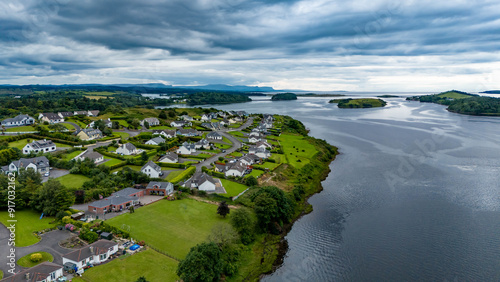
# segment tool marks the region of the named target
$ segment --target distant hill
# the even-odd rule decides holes
[[[491,90],[487,91],[481,92],[479,93],[495,94],[500,94],[500,90]]]
[[[234,86],[222,84],[208,84],[210,85],[194,86],[175,86],[179,88],[192,89],[208,90],[229,91],[251,92],[271,92],[276,91],[271,87],[247,86],[242,85],[238,85]]]
[[[458,99],[462,99],[474,97],[480,96],[478,95],[456,90],[445,91],[447,92],[438,93],[438,94],[418,96],[409,97],[405,100],[411,100],[415,101],[435,103],[445,105],[450,105],[451,101]]]

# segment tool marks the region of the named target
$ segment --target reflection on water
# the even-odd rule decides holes
[[[444,106],[406,101],[402,98],[388,99],[388,107],[369,109],[340,109],[327,101],[332,98],[299,98],[299,100],[282,102],[263,101],[217,106],[226,110],[243,110],[254,113],[275,113],[289,115],[302,121],[311,131],[311,135],[324,139],[340,148],[341,154],[331,166],[332,171],[323,184],[325,190],[309,199],[315,210],[297,222],[287,236],[289,250],[281,267],[273,274],[263,279],[267,281],[399,281],[403,280],[500,281],[500,118],[466,116],[446,112]]]

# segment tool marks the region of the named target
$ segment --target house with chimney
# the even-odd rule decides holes
[[[209,133],[208,133],[206,137],[207,139],[214,140],[223,140],[223,136],[218,133],[214,131]]]
[[[194,143],[191,143],[185,142],[177,149],[176,153],[179,154],[181,154],[188,155],[196,152],[196,148]]]
[[[223,188],[223,186],[220,180],[221,179],[214,178],[211,176],[203,172],[196,172],[192,177],[182,184],[181,185],[181,186],[189,188],[196,188],[201,191],[213,192],[214,191],[219,188],[219,189]]]
[[[100,264],[106,261],[114,254],[118,252],[118,243],[105,239],[101,239],[89,245],[77,250],[71,252],[62,256],[63,260],[63,265],[69,264],[73,264],[77,269],[77,273],[81,273],[84,267],[93,265],[92,266]]]
[[[32,169],[36,172],[38,172],[43,175],[44,174],[50,170],[49,161],[45,156],[40,156],[42,157],[28,158],[22,158],[16,161],[11,162],[8,166],[5,166],[1,168],[4,173],[9,172],[15,172],[19,173],[21,169],[27,169],[31,168]]]
[[[141,126],[145,127],[146,121],[150,127],[155,126],[161,125],[160,124],[160,122],[158,118],[153,118],[155,117],[151,118],[151,117],[149,118],[145,118],[145,119],[141,121]]]
[[[6,278],[0,280],[2,282],[39,282],[41,281],[46,282],[50,282],[59,281],[59,278],[63,277],[64,275],[62,266],[48,261],[45,261],[35,266],[22,271]]]
[[[192,126],[192,123],[188,121],[172,121],[170,124],[170,126],[175,127],[185,127]]]
[[[173,152],[167,152],[166,154],[159,158],[158,162],[167,163],[178,163],[179,159],[177,154]]]
[[[127,155],[134,155],[139,153],[139,150],[131,143],[125,143],[127,144],[122,144],[116,149],[116,153],[118,154]]]
[[[247,169],[247,166],[241,162],[239,161],[235,161],[237,162],[226,164],[225,175],[226,177],[231,176],[237,177],[241,177],[244,176]]]
[[[24,146],[22,151],[24,155],[33,152],[37,153],[42,152],[44,153],[56,151],[56,147],[55,143],[51,140],[49,140],[43,139],[45,140],[34,141]]]
[[[83,161],[86,159],[88,159],[92,161],[97,164],[104,161],[104,159],[103,155],[99,153],[92,150],[85,150],[85,151],[75,157],[74,160],[78,160]]]
[[[141,172],[147,175],[151,178],[158,178],[163,175],[161,168],[161,167],[152,161],[148,161],[141,169]]]
[[[1,124],[1,125],[6,127],[23,126],[30,125],[34,124],[35,120],[34,118],[28,115],[24,115],[22,114],[12,118],[8,118],[2,121]]]
[[[43,122],[47,122],[50,124],[54,124],[64,122],[64,118],[54,113],[40,113],[38,119],[42,121]]]

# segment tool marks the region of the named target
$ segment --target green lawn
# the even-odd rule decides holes
[[[117,121],[120,125],[124,127],[128,127],[129,126],[127,122],[125,121],[127,120],[114,120],[112,121]]]
[[[458,99],[470,98],[472,96],[463,94],[453,91],[448,91],[438,94],[437,96],[445,98]]]
[[[168,126],[154,126],[156,127],[151,127],[148,129],[155,130],[171,130],[175,129],[175,128]]]
[[[220,179],[227,193],[222,195],[224,195],[229,197],[233,197],[237,195],[247,189],[248,187],[245,185],[228,180],[224,179]]]
[[[104,156],[105,161],[107,159],[110,161],[106,161],[103,165],[110,166],[123,162],[122,160],[114,158],[108,157],[109,156]]]
[[[278,166],[279,166],[279,163],[265,162],[264,164],[260,165],[254,165],[254,167],[268,168],[268,169],[272,170]]]
[[[286,162],[286,159],[284,154],[281,154],[273,153],[269,159],[271,159],[275,160],[277,164],[281,163]]]
[[[236,151],[232,153],[228,156],[240,157],[244,155],[240,152],[236,152]]]
[[[72,152],[68,154],[65,154],[63,159],[68,161],[73,159],[75,157],[82,153],[83,151],[78,150],[73,152]]]
[[[245,177],[254,176],[256,178],[261,175],[264,174],[264,171],[254,169],[251,173],[245,176]]]
[[[125,165],[127,166],[123,166],[118,168],[111,171],[112,173],[118,171],[120,171],[127,167],[130,168],[135,171],[140,171],[142,167],[143,166],[129,165]]]
[[[313,157],[317,152],[316,148],[311,144],[302,136],[298,135],[287,134],[283,134],[278,138],[283,148],[283,150],[291,165],[298,169],[309,163],[311,157]]]
[[[117,132],[115,131],[112,133],[116,134],[120,136],[122,140],[125,140],[129,138],[130,134],[125,132]]]
[[[37,139],[32,139],[26,138],[28,139],[23,139],[12,142],[9,143],[9,147],[13,147],[17,148],[21,150],[26,146],[28,140],[31,142],[35,141]],[[70,145],[63,144],[55,142],[54,142],[57,147],[62,148],[68,148],[73,147]]]
[[[228,149],[232,147],[232,145],[221,144],[219,143],[214,143],[215,147],[222,149]]]
[[[34,232],[49,228],[55,225],[49,223],[55,219],[45,217],[40,220],[41,213],[36,212],[31,210],[18,210],[15,214],[15,220],[17,220],[16,227],[16,246],[20,247],[27,246],[37,243],[40,240],[32,233]],[[8,219],[10,219],[7,211],[0,211],[0,222],[7,226],[12,223],[7,222]]]
[[[69,130],[75,130],[75,127],[71,124],[66,123],[62,123],[63,127],[64,126]]]
[[[20,126],[18,127],[6,127],[6,132],[27,132],[36,131],[34,127],[32,126]]]
[[[222,218],[216,214],[217,206],[189,199],[171,201],[162,200],[152,204],[139,208],[133,214],[127,213],[107,220],[106,223],[121,228],[129,229],[131,237],[137,240],[143,240],[147,243],[173,256],[181,259],[184,258],[192,247],[206,240],[211,231],[211,229],[217,222],[228,222],[230,217]]]
[[[244,134],[242,132],[238,131],[232,131],[228,133],[236,137],[244,137]],[[223,140],[224,142],[224,137]]]
[[[169,173],[165,179],[166,181],[170,181],[176,177],[184,171],[182,170],[176,170],[178,171],[173,171]]]
[[[107,148],[108,153],[109,152],[115,152],[118,147],[110,146]]]
[[[3,272],[4,271],[0,270],[0,279],[4,278],[3,277]]]
[[[232,143],[229,139],[224,136],[221,137],[223,137],[222,141],[228,144],[232,144]]]
[[[176,275],[176,271],[178,262],[170,258],[152,250],[148,249],[122,259],[118,258],[106,264],[97,266],[89,269],[84,273],[81,280],[73,279],[73,281],[88,281],[92,282],[97,281],[110,281],[135,282],[139,277],[144,276],[147,281],[176,281],[180,278]]]
[[[84,128],[88,125],[80,121],[75,119],[70,118],[65,120],[66,122],[70,122],[74,123],[78,125],[82,128]]]
[[[46,261],[53,262],[53,257],[50,253],[44,252],[35,252],[33,253],[32,253],[20,258],[17,262],[18,265],[29,268],[37,265],[41,263]],[[35,253],[39,253],[42,255],[42,259],[38,262],[33,262],[30,260],[30,256]]]
[[[79,174],[68,174],[61,177],[55,178],[59,181],[65,186],[69,188],[81,188],[84,182],[88,181],[91,179],[87,177]]]

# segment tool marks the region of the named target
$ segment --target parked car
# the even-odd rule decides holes
[[[48,177],[50,174],[50,172],[47,172],[43,175],[46,177]]]

